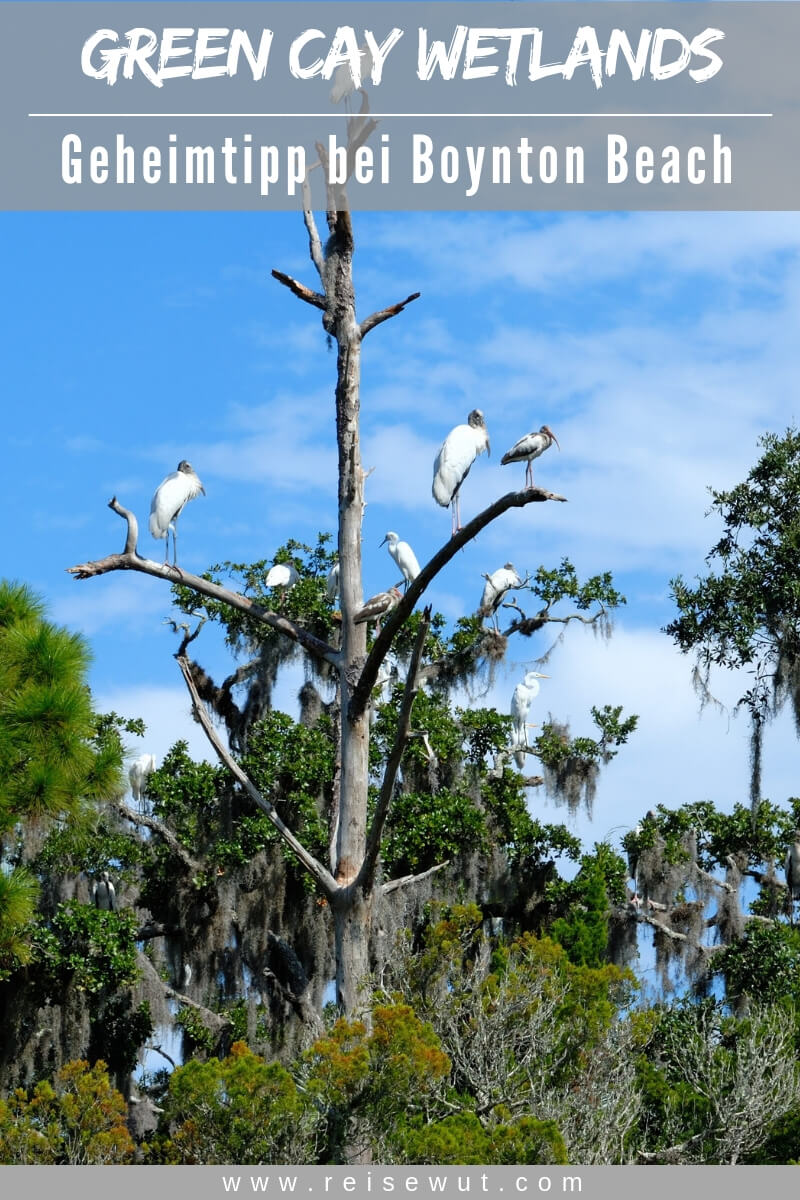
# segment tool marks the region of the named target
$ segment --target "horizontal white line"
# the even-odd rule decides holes
[[[637,112],[599,113],[595,112],[513,113],[381,113],[353,114],[348,120],[360,116],[383,119],[391,117],[427,119],[434,118],[584,118],[607,119],[646,118],[772,118],[775,114],[767,112],[670,112]],[[328,118],[345,117],[349,114],[328,112],[320,113],[223,112],[219,113],[194,112],[172,113],[135,113],[131,112],[109,113],[94,113],[35,112],[26,114],[32,118],[245,118]]]

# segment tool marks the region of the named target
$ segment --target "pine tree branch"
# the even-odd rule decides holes
[[[384,776],[367,839],[363,862],[356,878],[356,885],[367,891],[372,885],[384,827],[393,794],[396,777],[408,739],[413,704],[418,688],[418,672],[425,641],[430,625],[431,610],[428,606],[424,611],[411,656],[394,741],[385,769]]]
[[[405,622],[419,598],[431,582],[463,546],[470,541],[488,525],[512,507],[523,507],[532,502],[557,501],[566,503],[566,497],[535,487],[517,492],[510,492],[493,503],[475,517],[449,540],[421,570],[383,626],[367,658],[350,698],[348,713],[351,718],[363,713],[377,678],[380,665],[388,652],[395,635]]]
[[[285,617],[268,610],[253,602],[250,598],[170,564],[157,562],[141,557],[138,553],[135,542],[136,518],[113,498],[108,505],[128,522],[126,547],[123,552],[67,568],[67,572],[80,581],[117,570],[134,570],[174,584],[178,583],[202,595],[244,612],[253,619],[268,625],[300,645],[313,656],[336,666],[339,662],[339,653],[334,648]]]
[[[273,269],[271,273],[272,277],[285,286],[297,297],[309,304],[324,311],[326,307],[325,296],[312,290],[283,272]]]
[[[421,293],[417,292],[410,295],[404,300],[382,310],[373,313],[360,323],[360,332],[362,339],[372,329],[378,325],[402,312],[407,305],[420,297]]]
[[[117,812],[130,823],[147,828],[161,838],[170,850],[187,868],[192,874],[196,874],[203,870],[203,864],[191,856],[181,843],[175,834],[157,819],[142,813],[135,812],[122,801],[117,801],[114,805]]]
[[[194,712],[206,735],[219,758],[260,809],[264,812],[301,864],[316,881],[330,901],[340,889],[334,878],[300,842],[284,823],[271,803],[259,791],[222,743],[199,696],[192,677],[189,660],[180,656],[177,660],[192,699]]]

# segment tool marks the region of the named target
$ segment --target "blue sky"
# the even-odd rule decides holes
[[[796,420],[800,221],[798,214],[356,214],[356,282],[360,316],[419,290],[422,299],[367,337],[362,357],[363,459],[370,468],[364,531],[366,596],[394,582],[397,573],[380,542],[388,528],[408,539],[423,563],[450,533],[450,517],[430,498],[431,465],[444,435],[476,405],[485,412],[494,453],[477,461],[462,493],[463,519],[523,480],[525,466],[501,467],[500,456],[521,434],[547,421],[561,442],[537,463],[536,480],[570,498],[567,505],[534,506],[508,514],[451,564],[430,597],[450,617],[476,609],[483,574],[510,559],[523,571],[570,556],[581,575],[610,568],[628,601],[609,645],[574,626],[550,660],[533,721],[551,712],[587,733],[590,704],[621,703],[642,716],[641,728],[601,781],[593,825],[579,818],[578,830],[592,839],[631,825],[651,803],[710,798],[726,807],[747,795],[746,723],[709,710],[699,719],[687,662],[658,630],[671,617],[668,578],[698,572],[718,530],[706,517],[708,484],[723,488],[741,479],[757,456],[757,438]],[[141,747],[161,754],[179,734],[204,753],[202,735],[192,727],[174,662],[167,587],[150,578],[117,574],[77,584],[64,573],[67,566],[121,548],[125,529],[105,505],[112,494],[137,512],[144,528],[153,488],[188,456],[208,489],[181,517],[181,563],[196,572],[221,559],[268,559],[287,536],[309,541],[335,524],[334,353],[328,350],[317,314],[269,278],[272,266],[314,283],[300,214],[30,214],[3,214],[6,406],[4,573],[26,581],[47,597],[53,617],[85,633],[94,649],[93,687],[100,705],[143,716],[152,727]],[[792,792],[796,743],[788,721],[773,726],[766,743],[765,793],[779,802]],[[546,632],[513,646],[489,698],[506,712],[515,682],[552,641]],[[216,639],[203,633],[197,656],[221,676],[229,664]],[[278,697],[288,709],[301,678],[295,669]],[[157,559],[164,550],[144,529],[139,549]],[[537,792],[532,806],[554,820],[558,811]],[[719,680],[721,699],[737,698],[736,680]]]

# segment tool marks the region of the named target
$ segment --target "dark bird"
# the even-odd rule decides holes
[[[507,453],[502,456],[501,464],[505,465],[516,462],[526,461],[526,488],[534,487],[532,462],[551,446],[555,442],[560,451],[560,446],[555,435],[547,425],[543,425],[539,431],[527,434],[517,441]]]
[[[177,545],[176,524],[179,516],[187,502],[201,494],[205,495],[205,489],[188,461],[182,460],[178,465],[177,470],[168,475],[157,488],[151,503],[149,526],[152,536],[157,539],[166,539],[165,556],[165,563],[168,563],[169,531],[173,536],[173,563],[177,566]]]
[[[461,528],[460,517],[460,489],[476,457],[484,451],[490,453],[489,437],[482,412],[476,409],[468,414],[467,423],[456,426],[447,436],[441,447],[435,460],[432,493],[435,500],[443,507],[452,506],[452,535]]]
[[[393,610],[401,600],[402,594],[398,588],[394,587],[379,593],[368,600],[365,604],[355,615],[353,619],[355,624],[365,623],[374,620],[378,621]]]
[[[111,882],[108,871],[104,871],[101,875],[101,879],[94,883],[93,892],[93,900],[94,906],[98,909],[109,911],[116,911],[116,894],[114,886]]]

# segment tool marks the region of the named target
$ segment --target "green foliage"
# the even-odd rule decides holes
[[[439,789],[433,803],[430,794],[410,792],[399,793],[393,800],[381,853],[384,866],[390,876],[417,873],[460,854],[483,849],[487,847],[487,831],[484,815],[467,792]]]
[[[410,1163],[441,1165],[566,1164],[568,1160],[564,1140],[554,1121],[522,1116],[512,1123],[500,1123],[485,1127],[473,1112],[461,1112],[425,1126],[419,1121],[410,1123],[403,1137],[403,1160]]]
[[[217,1042],[217,1038],[213,1031],[206,1025],[201,1016],[196,1010],[188,1007],[182,1007],[176,1018],[176,1024],[183,1030],[184,1056],[189,1057],[199,1053],[204,1056],[212,1053]]]
[[[66,1064],[58,1073],[53,1083],[42,1081],[29,1093],[20,1088],[7,1098],[0,1098],[0,1162],[9,1165],[110,1165],[131,1162],[135,1147],[125,1125],[126,1108],[123,1098],[111,1085],[104,1062],[100,1061],[91,1066],[83,1060]]]
[[[16,969],[30,962],[32,955],[29,937],[29,928],[33,919],[38,892],[38,885],[31,873],[26,868],[17,868],[8,873],[0,871],[0,982],[8,978]]]
[[[335,629],[332,604],[326,597],[326,576],[338,556],[326,548],[331,539],[329,534],[320,534],[315,548],[291,539],[277,549],[273,558],[249,564],[228,561],[212,566],[202,577],[210,581],[231,587],[247,597],[257,606],[270,611],[278,611],[323,640],[329,641]],[[264,626],[244,612],[230,608],[221,602],[199,596],[190,588],[177,584],[172,589],[176,604],[184,613],[194,616],[200,613],[224,626],[227,643],[237,652],[255,646],[273,645],[280,656],[291,656],[295,649],[281,634]],[[300,577],[292,589],[266,588],[266,576],[274,563],[292,564]]]
[[[564,855],[570,860],[577,861],[581,848],[580,840],[563,825],[545,824],[531,817],[525,798],[524,786],[518,773],[505,768],[501,776],[488,777],[483,780],[482,797],[491,818],[492,831],[506,851],[511,865],[516,872],[523,872],[538,866],[549,858]]]
[[[570,599],[578,611],[584,612],[596,604],[601,609],[613,609],[626,603],[625,597],[614,588],[611,572],[606,572],[591,577],[583,583],[579,582],[575,568],[568,558],[564,558],[557,569],[548,570],[541,566],[536,571],[529,590],[544,603],[546,613],[563,599]]]
[[[130,993],[124,992],[104,999],[91,1014],[91,1033],[87,1056],[92,1061],[103,1059],[111,1072],[118,1076],[131,1074],[136,1068],[139,1050],[154,1031],[149,1004],[145,1001],[134,1009]]]
[[[101,910],[71,901],[58,906],[51,923],[38,925],[34,932],[34,957],[44,975],[49,993],[57,995],[70,980],[81,990],[94,994],[130,986],[137,978],[135,937],[139,923],[133,910],[117,912]]]
[[[5,582],[0,584],[0,837],[10,831],[17,822],[78,812],[83,799],[106,799],[120,787],[121,758],[117,744],[100,732],[85,680],[89,664],[89,652],[82,638],[44,620],[42,603],[26,587]]]
[[[728,1000],[748,996],[762,1004],[791,999],[800,1008],[800,930],[775,923],[750,922],[743,936],[714,954],[713,970],[724,978]]]
[[[238,1041],[224,1060],[190,1061],[175,1070],[170,1077],[161,1132],[149,1148],[149,1161],[183,1165],[226,1163],[273,1163],[308,1161],[303,1157],[308,1145],[305,1129],[308,1123],[304,1100],[290,1074],[277,1063],[267,1063]]]
[[[585,736],[570,738],[565,735],[561,727],[550,723],[545,723],[533,744],[537,755],[544,765],[556,771],[568,767],[573,770],[578,766],[609,762],[619,752],[615,748],[625,743],[638,724],[638,716],[634,716],[621,720],[622,707],[605,705],[601,710],[593,706],[591,710],[593,720],[602,735],[598,739]]]
[[[625,900],[627,870],[624,862],[607,844],[598,843],[594,855],[584,855],[581,860],[581,869],[570,883],[559,882],[549,893],[560,892],[560,901],[567,904],[567,916],[555,918],[550,928],[551,936],[564,948],[573,964],[580,966],[601,967],[605,961],[608,938],[609,903],[620,904]]]
[[[694,653],[704,674],[714,665],[732,669],[749,667],[753,682],[740,700],[760,722],[768,718],[773,700],[791,699],[798,713],[794,676],[800,649],[800,578],[796,570],[800,544],[800,432],[791,426],[783,436],[769,433],[759,440],[763,453],[744,481],[728,491],[712,490],[711,512],[723,522],[723,533],[706,558],[710,571],[692,586],[679,576],[672,581],[672,592],[679,615],[665,629],[684,653]]]
[[[105,818],[93,815],[82,821],[59,825],[51,831],[33,865],[37,872],[58,875],[76,875],[84,873],[97,878],[103,870],[112,870],[117,877],[124,880],[135,879],[137,869],[147,858],[147,849],[136,836],[113,829]]]

